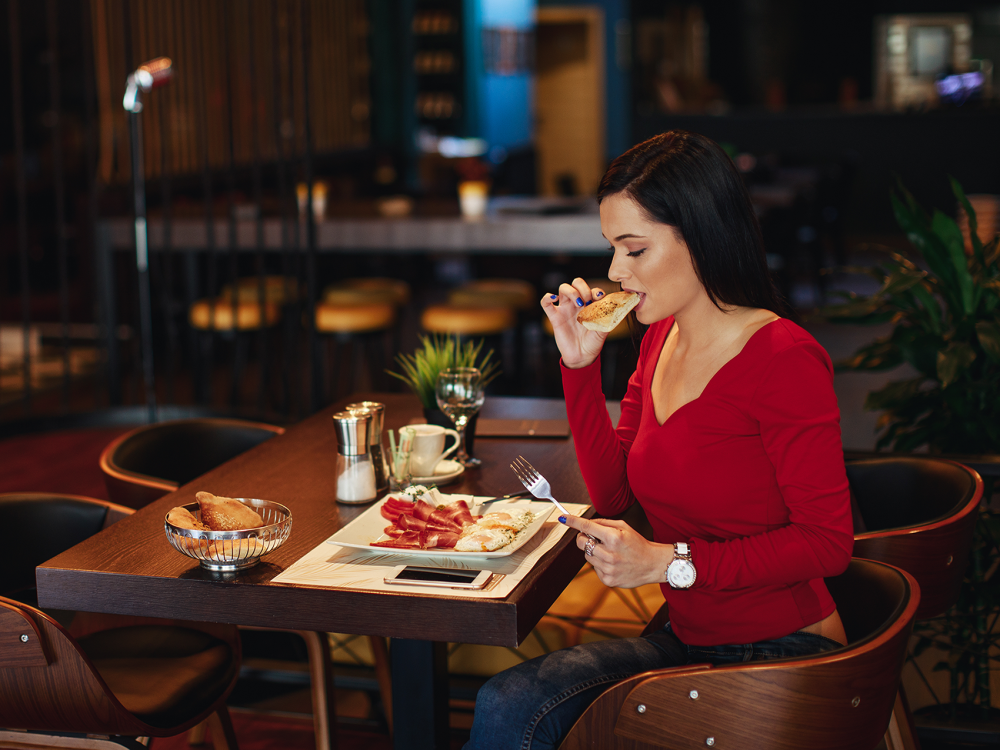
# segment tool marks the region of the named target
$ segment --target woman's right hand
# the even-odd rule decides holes
[[[555,340],[565,366],[571,369],[576,369],[588,366],[596,360],[608,334],[587,329],[576,320],[577,314],[583,307],[605,295],[604,291],[598,288],[590,288],[582,278],[576,277],[571,284],[565,283],[561,284],[557,294],[546,294],[541,301],[541,306],[551,323]]]

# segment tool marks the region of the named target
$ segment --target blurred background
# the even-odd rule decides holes
[[[956,215],[949,175],[972,194],[1000,195],[1000,114],[993,88],[993,61],[1000,59],[1000,6],[969,2],[736,0],[679,3],[640,0],[5,0],[0,26],[0,423],[9,436],[54,418],[144,414],[152,401],[162,410],[212,410],[290,422],[357,388],[401,389],[384,371],[433,327],[427,309],[469,307],[454,295],[481,281],[521,282],[530,303],[510,302],[514,317],[482,330],[505,366],[495,393],[560,396],[555,352],[536,303],[542,293],[575,276],[604,278],[608,262],[592,197],[608,161],[643,139],[674,127],[701,132],[725,146],[746,178],[764,231],[769,264],[781,289],[835,358],[859,344],[811,315],[837,289],[858,281],[830,271],[905,242],[893,219],[888,194],[899,179],[922,204]],[[338,292],[366,279],[403,281],[388,318],[358,327],[344,322],[342,308],[360,303]],[[141,96],[142,112],[128,114],[122,104],[127,78],[146,61],[170,57],[172,78]],[[620,397],[636,350],[623,338],[604,373],[608,397]],[[842,409],[859,411],[869,375],[838,380]],[[136,196],[148,217],[149,273],[137,268]],[[865,449],[874,443],[873,419],[845,423],[845,446]]]

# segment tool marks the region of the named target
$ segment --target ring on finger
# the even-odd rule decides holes
[[[586,543],[584,550],[587,556],[593,556],[595,545],[595,541],[592,539]]]

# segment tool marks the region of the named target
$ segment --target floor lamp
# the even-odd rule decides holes
[[[148,241],[143,162],[143,153],[140,114],[143,108],[141,95],[156,87],[166,84],[172,78],[172,60],[167,57],[159,57],[143,64],[128,76],[123,102],[124,109],[129,113],[131,136],[131,159],[134,197],[136,260],[138,275],[142,361],[150,423],[157,421],[152,338],[151,292],[148,265]]]

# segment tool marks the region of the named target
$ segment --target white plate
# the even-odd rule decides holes
[[[443,459],[436,465],[434,476],[424,477],[411,477],[411,484],[417,484],[442,486],[443,484],[448,483],[459,477],[464,472],[465,467],[456,461],[448,459]]]
[[[326,543],[369,551],[374,553],[463,558],[488,558],[508,556],[521,547],[539,531],[555,506],[548,502],[513,502],[503,501],[488,503],[472,509],[475,516],[487,513],[494,506],[499,510],[513,509],[531,511],[535,516],[533,522],[518,534],[510,544],[491,552],[465,552],[447,548],[419,549],[381,547],[370,546],[372,542],[388,540],[383,530],[392,523],[381,515],[380,508],[388,498],[383,498],[328,539]]]

